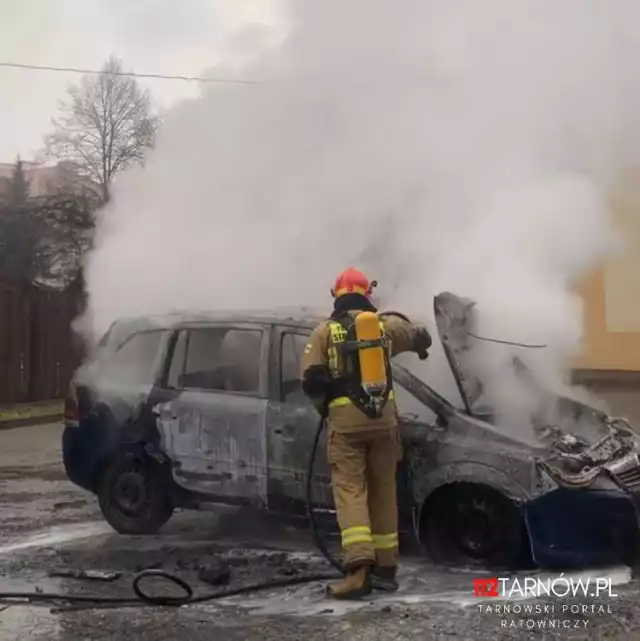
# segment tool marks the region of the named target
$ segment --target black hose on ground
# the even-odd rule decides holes
[[[286,587],[308,583],[339,578],[335,573],[324,573],[268,580],[234,588],[230,588],[195,596],[191,585],[179,577],[163,570],[149,569],[140,572],[134,576],[132,587],[136,598],[126,597],[113,597],[83,594],[75,595],[47,592],[0,592],[0,601],[26,601],[30,603],[60,603],[73,604],[69,609],[115,608],[152,606],[161,607],[176,607],[204,602],[280,587]],[[311,531],[317,547],[329,563],[343,575],[342,567],[329,552],[320,534],[314,512],[312,499],[313,473],[319,440],[324,427],[325,416],[319,422],[309,459],[306,490],[307,508]],[[184,596],[155,596],[145,593],[140,586],[142,580],[151,577],[164,579],[175,584],[185,592]]]
[[[60,593],[44,592],[37,593],[23,592],[0,592],[0,601],[11,601],[35,603],[49,603],[62,602],[72,604],[86,604],[85,610],[103,606],[112,607],[136,607],[145,606],[168,607],[177,607],[205,602],[258,591],[271,588],[286,587],[336,578],[335,574],[325,573],[268,580],[247,585],[194,596],[193,590],[187,582],[166,571],[160,570],[143,570],[134,577],[135,593],[138,598],[124,597],[112,597],[96,595],[72,595]],[[142,591],[139,584],[141,580],[150,577],[162,578],[181,586],[185,591],[185,596],[178,597],[149,595]]]

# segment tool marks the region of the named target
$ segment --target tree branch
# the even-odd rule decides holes
[[[146,149],[153,147],[159,120],[153,113],[149,93],[141,88],[136,79],[118,75],[122,70],[122,64],[117,58],[111,57],[104,64],[100,76],[84,76],[79,86],[72,86],[68,91],[68,99],[60,105],[61,117],[52,121],[53,131],[45,140],[46,155],[57,160],[68,160],[76,164],[80,173],[94,181],[101,190],[103,202],[108,200],[110,188],[117,173],[124,170],[133,164],[143,164]]]

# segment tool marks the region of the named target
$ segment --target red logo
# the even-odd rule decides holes
[[[473,579],[474,592],[474,596],[487,597],[499,597],[498,586],[498,579],[493,577],[491,578],[479,578]]]

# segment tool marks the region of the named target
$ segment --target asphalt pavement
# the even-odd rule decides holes
[[[481,574],[474,569],[443,569],[412,553],[403,559],[400,591],[394,595],[378,593],[363,602],[336,602],[325,599],[323,582],[277,589],[180,608],[136,608],[51,611],[53,604],[0,603],[0,641],[92,641],[136,638],[151,641],[223,638],[227,641],[294,640],[386,641],[396,639],[455,639],[460,641],[488,639],[640,639],[639,584],[631,568],[607,568],[582,575],[611,577],[616,596],[556,598],[499,601],[474,597],[473,580]],[[0,590],[36,591],[131,596],[131,579],[140,569],[165,569],[189,580],[198,594],[231,588],[266,579],[281,579],[330,570],[312,547],[310,534],[301,525],[252,511],[223,509],[210,513],[177,513],[158,536],[132,537],[117,535],[103,522],[94,497],[67,482],[60,459],[60,425],[42,425],[0,431]],[[108,582],[52,575],[82,570],[103,570],[119,573],[118,579]],[[164,593],[166,586],[148,584],[150,590]],[[558,576],[541,574],[552,581]]]

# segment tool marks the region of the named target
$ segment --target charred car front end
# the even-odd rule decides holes
[[[319,417],[300,389],[300,359],[308,336],[320,318],[306,311],[180,315],[115,322],[96,355],[77,371],[67,402],[63,452],[67,474],[73,482],[97,494],[104,517],[119,533],[156,533],[177,507],[201,509],[211,504],[249,505],[280,513],[304,515],[306,510],[306,469]],[[640,492],[640,463],[638,439],[623,420],[611,418],[571,399],[556,398],[556,421],[541,421],[534,439],[523,438],[497,420],[483,402],[483,389],[469,359],[476,311],[472,302],[447,293],[435,297],[434,308],[441,342],[465,406],[456,407],[405,367],[394,363],[394,380],[404,446],[404,459],[398,471],[398,497],[402,525],[421,542],[434,560],[447,563],[509,565],[532,561],[541,567],[574,566],[630,560],[635,555],[638,527],[636,492]],[[323,435],[313,478],[314,503],[327,512],[332,512],[332,496]],[[586,422],[594,427],[597,438],[586,438],[578,428]]]
[[[486,484],[508,496],[518,508],[527,541],[526,550],[536,565],[543,567],[580,567],[632,561],[636,556],[639,539],[637,507],[640,503],[640,440],[625,419],[612,417],[582,402],[550,392],[540,385],[517,356],[513,360],[513,376],[518,377],[536,396],[541,412],[526,418],[531,427],[527,439],[515,425],[500,424],[485,394],[481,371],[475,350],[482,337],[478,336],[478,318],[475,302],[444,292],[434,299],[434,312],[444,351],[455,377],[465,408],[462,430],[476,431],[480,425],[493,431],[493,436],[486,438],[482,451],[476,451],[472,458],[486,467],[473,473],[473,483]],[[500,440],[506,438],[512,443],[508,446]],[[515,551],[515,535],[511,544]]]

